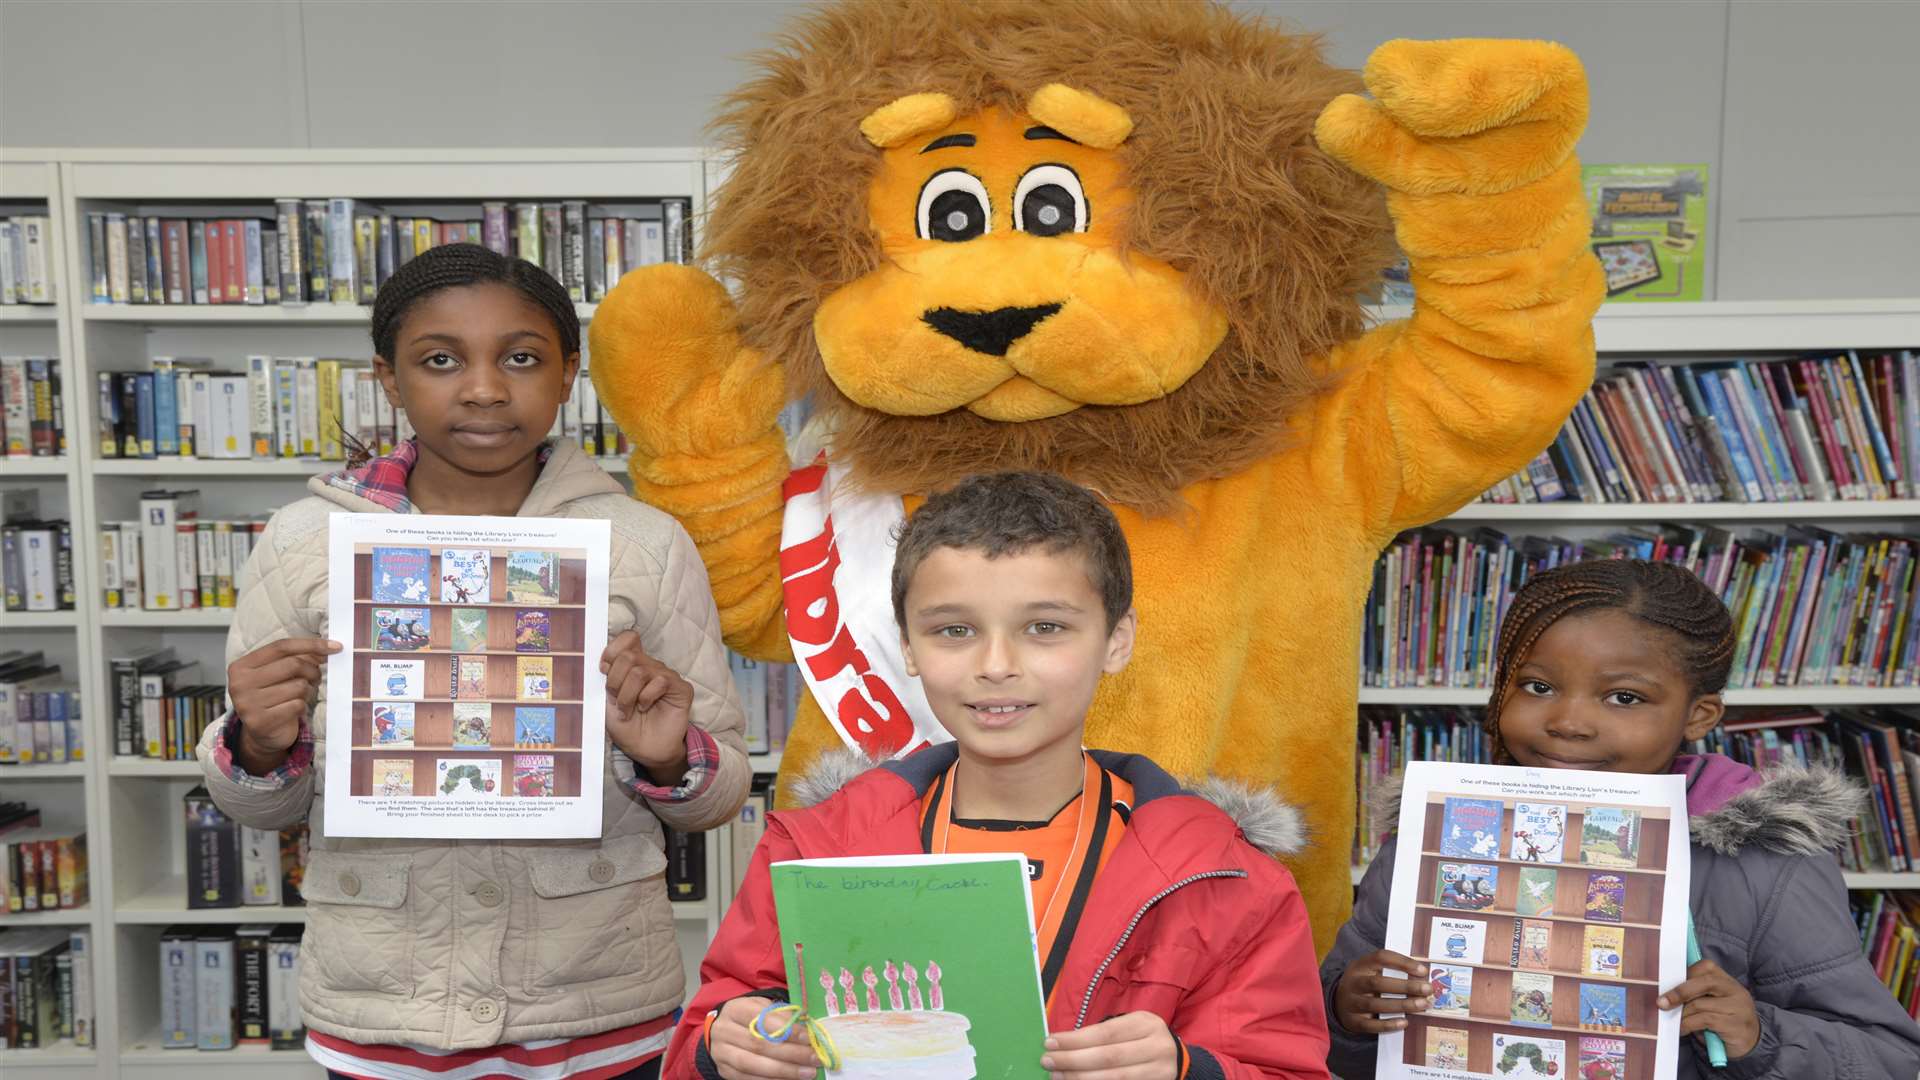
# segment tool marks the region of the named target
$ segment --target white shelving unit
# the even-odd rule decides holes
[[[75,306],[65,254],[69,247],[69,202],[63,197],[61,161],[50,152],[0,152],[0,214],[43,213],[51,218],[56,304],[0,306],[0,354],[59,357],[64,385],[71,386],[80,363],[70,342]],[[0,771],[0,791],[9,799],[26,799],[40,807],[47,827],[93,831],[102,780],[89,741],[87,762]],[[36,491],[43,516],[72,520],[77,537],[83,526],[85,487],[76,450],[80,420],[73,393],[63,393],[62,417],[68,436],[68,455],[57,458],[0,459],[0,487]],[[95,656],[85,610],[44,613],[0,613],[0,649],[39,649],[58,662],[67,678],[83,684]],[[78,1048],[64,1042],[42,1050],[0,1050],[0,1075],[12,1080],[58,1077],[70,1080],[95,1074],[108,1055],[96,1048]],[[0,926],[83,927],[90,929],[95,952],[110,934],[108,911],[96,891],[92,904],[76,910],[0,915]],[[107,969],[96,962],[96,982]]]
[[[94,380],[98,372],[141,369],[152,355],[211,357],[219,368],[240,372],[248,352],[367,357],[369,309],[358,305],[178,306],[93,305],[87,267],[86,212],[107,210],[169,216],[270,215],[275,198],[342,196],[422,205],[443,216],[478,217],[480,201],[577,199],[616,204],[668,196],[691,197],[696,215],[704,208],[706,164],[699,150],[552,150],[539,151],[4,151],[0,156],[0,207],[48,206],[60,257],[59,305],[53,309],[0,307],[0,352],[62,356],[70,456],[62,460],[0,461],[0,482],[30,484],[42,492],[43,510],[73,520],[81,611],[46,614],[0,613],[0,649],[28,641],[55,654],[84,690],[89,756],[82,764],[0,769],[0,788],[41,805],[53,824],[87,829],[92,857],[92,905],[83,911],[0,917],[0,926],[74,924],[93,928],[98,1048],[0,1051],[0,1072],[9,1080],[90,1076],[136,1080],[206,1080],[206,1074],[273,1080],[322,1076],[303,1052],[162,1050],[156,1002],[159,933],[168,925],[306,921],[304,907],[189,910],[185,902],[182,797],[200,781],[196,762],[114,758],[105,663],[116,651],[145,644],[167,644],[200,661],[199,682],[222,682],[228,611],[103,611],[97,602],[98,524],[133,518],[140,490],[159,485],[200,490],[203,517],[217,518],[257,515],[302,496],[306,478],[339,464],[306,460],[219,461],[102,459],[94,432]],[[731,849],[724,829],[709,836],[707,899],[673,905],[690,983],[733,887],[720,854]],[[625,461],[608,459],[609,474],[624,477]],[[581,304],[582,321],[592,319],[596,305]]]
[[[1603,306],[1594,324],[1602,369],[1612,360],[1696,360],[1830,351],[1912,348],[1920,345],[1920,298],[1844,301],[1720,302]],[[1912,533],[1920,530],[1920,499],[1825,502],[1598,504],[1567,501],[1529,504],[1473,504],[1450,516],[1448,522],[1493,524],[1520,533],[1590,533],[1621,525],[1655,522],[1710,522],[1758,525],[1818,523],[1832,528]],[[1730,690],[1724,695],[1729,706],[1810,706],[1833,707],[1920,705],[1920,688],[1797,686]],[[1361,705],[1485,706],[1487,689],[1446,687],[1393,688],[1361,687],[1358,700]],[[1856,889],[1920,889],[1920,873],[1846,873],[1847,886]],[[1405,317],[1408,308],[1376,310],[1377,319]],[[1366,867],[1354,867],[1353,879],[1357,884]]]

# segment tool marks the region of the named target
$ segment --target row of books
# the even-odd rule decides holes
[[[0,833],[0,909],[9,913],[42,912],[85,909],[90,900],[90,876],[86,833],[49,829],[20,829]]]
[[[1888,707],[1869,709],[1738,709],[1707,737],[1687,746],[1687,753],[1715,752],[1762,770],[1785,762],[1834,768],[1861,782],[1871,795],[1868,807],[1853,823],[1848,845],[1839,852],[1844,869],[1855,872],[1920,871],[1920,710]],[[1360,711],[1356,773],[1359,801],[1355,847],[1356,865],[1369,863],[1397,823],[1378,819],[1372,809],[1389,803],[1406,763],[1421,760],[1484,763],[1491,761],[1491,744],[1482,726],[1484,709],[1444,707],[1395,708],[1365,705]]]
[[[0,357],[0,439],[4,442],[5,456],[11,458],[63,456],[67,451],[62,400],[61,360],[50,357],[9,355]]]
[[[304,821],[280,830],[251,828],[235,822],[219,809],[205,787],[195,787],[184,796],[186,905],[191,909],[211,909],[253,906],[304,906],[301,888],[310,851],[308,827]]]
[[[765,754],[778,752],[783,748],[797,715],[799,704],[806,692],[805,683],[796,665],[763,663],[729,652],[729,664],[745,717],[745,738],[748,754]]]
[[[643,264],[692,261],[691,200],[677,197],[594,207],[582,200],[480,204],[481,218],[448,221],[385,209],[360,199],[277,199],[273,214],[214,219],[94,212],[86,215],[92,304],[371,304],[379,286],[419,253],[447,243],[475,243],[540,265],[561,282],[576,302],[599,301],[623,273]]]
[[[1377,562],[1362,632],[1363,683],[1374,687],[1487,686],[1499,628],[1512,598],[1529,576],[1549,568],[1586,559],[1621,557],[1672,562],[1689,568],[1718,593],[1731,612],[1739,638],[1729,685],[1737,688],[1787,686],[1912,686],[1920,676],[1920,591],[1914,578],[1920,539],[1884,534],[1840,534],[1817,528],[1756,529],[1746,538],[1713,526],[1660,525],[1625,530],[1578,542],[1549,537],[1512,538],[1495,530],[1429,528],[1400,535]]]
[[[254,546],[259,543],[267,525],[266,519],[204,520],[198,516],[198,490],[153,490],[141,493],[139,521],[105,522],[98,532],[101,602],[105,609],[166,611],[210,608],[231,609],[237,604],[237,581]]]
[[[1911,1016],[1920,1020],[1920,955],[1920,893],[1900,891],[1875,891],[1851,893],[1852,910],[1861,936],[1862,946],[1877,975]]]
[[[231,1050],[243,1044],[263,1045],[275,1050],[293,1050],[303,1046],[305,1034],[298,997],[303,927],[296,924],[274,925],[258,924],[234,926],[170,926],[159,935],[159,992],[161,1045],[164,1049]]]
[[[4,610],[11,612],[45,612],[75,609],[77,595],[74,577],[72,531],[67,520],[39,520],[28,517],[23,519],[9,518],[0,528],[0,582],[4,582]]]
[[[245,372],[220,371],[207,358],[152,357],[148,372],[101,372],[97,377],[97,441],[102,457],[134,459],[289,459],[346,460],[353,443],[383,455],[414,435],[404,410],[393,407],[367,360],[247,355]],[[574,392],[557,413],[550,436],[574,439],[589,456],[625,454],[626,442],[602,407],[585,367],[579,370]]]
[[[1906,352],[1695,364],[1623,364],[1588,390],[1552,445],[1522,472],[1497,485],[1483,497],[1494,503],[1535,503],[1570,499],[1591,503],[1785,502],[1808,500],[1878,500],[1920,497],[1920,353]]]
[[[90,930],[86,928],[48,927],[0,930],[0,1049],[45,1049],[64,1041],[78,1048],[95,1046],[95,1003]]]
[[[114,727],[116,756],[166,760],[192,760],[201,734],[226,711],[225,686],[194,684],[199,672],[198,661],[180,658],[171,646],[142,647],[109,660],[110,709]]]
[[[20,215],[0,218],[0,304],[54,304],[57,296],[50,218],[45,215]]]
[[[1577,1039],[1577,1065],[1570,1073],[1567,1066],[1568,1041],[1525,1033],[1495,1032],[1490,1036],[1490,1058],[1503,1075],[1523,1066],[1535,1077],[1573,1076],[1585,1080],[1624,1080],[1628,1075],[1627,1042],[1622,1038],[1587,1035]],[[1424,1065],[1434,1068],[1465,1071],[1469,1068],[1471,1038],[1469,1030],[1437,1024],[1424,1024]]]
[[[59,664],[37,650],[0,650],[0,766],[25,766],[83,761],[85,757],[84,732],[80,694],[76,686],[65,680]]]

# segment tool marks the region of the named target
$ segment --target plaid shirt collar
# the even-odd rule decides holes
[[[417,440],[410,439],[399,444],[391,454],[374,458],[359,467],[342,470],[326,476],[325,483],[371,501],[391,512],[404,514],[414,512],[408,495],[407,482],[419,456]],[[548,443],[542,445],[538,453],[539,463],[544,466],[554,448]]]

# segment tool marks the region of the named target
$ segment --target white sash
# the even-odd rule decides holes
[[[810,465],[792,470],[786,483],[780,560],[787,632],[800,670],[817,703],[846,744],[879,759],[903,755],[928,744],[952,740],[935,718],[918,679],[907,674],[890,595],[896,530],[906,517],[900,497],[842,490],[847,473],[821,456]]]

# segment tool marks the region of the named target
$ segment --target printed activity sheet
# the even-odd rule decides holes
[[[1422,762],[1406,768],[1385,948],[1427,961],[1433,1004],[1426,1013],[1409,1015],[1406,1029],[1380,1036],[1376,1080],[1568,1080],[1670,1080],[1676,1075],[1680,1010],[1659,1011],[1655,999],[1684,980],[1690,871],[1683,777]]]
[[[329,833],[344,836],[439,838],[586,838],[600,836],[605,744],[605,683],[598,664],[606,646],[611,527],[603,520],[336,513],[330,518],[329,635],[347,647],[328,661],[325,806]]]

